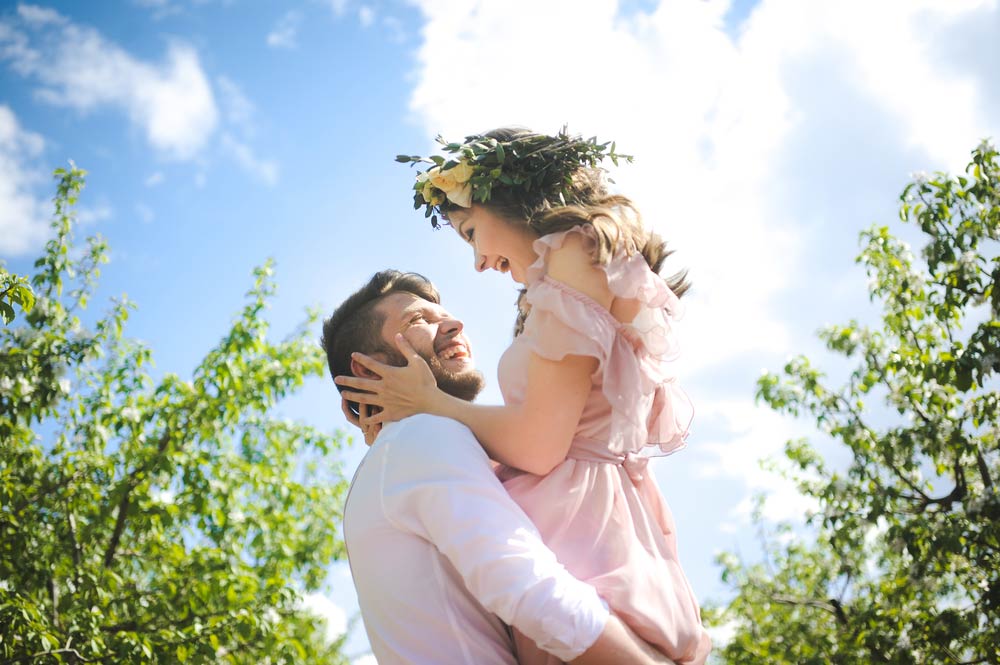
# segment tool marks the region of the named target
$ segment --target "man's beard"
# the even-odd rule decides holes
[[[426,361],[436,380],[438,388],[448,394],[465,401],[472,401],[485,388],[485,380],[483,375],[479,370],[471,369],[460,372],[455,372],[446,368],[438,357],[432,353],[428,355],[421,351],[416,352]],[[396,349],[386,348],[382,350],[389,356],[387,364],[398,366],[403,366],[407,364],[407,359]]]

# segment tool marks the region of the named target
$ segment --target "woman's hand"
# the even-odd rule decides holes
[[[363,415],[359,420],[361,428],[399,420],[418,413],[433,413],[436,398],[443,393],[438,389],[435,377],[426,362],[410,345],[400,333],[395,336],[395,343],[408,363],[401,367],[387,365],[360,353],[352,353],[352,358],[381,379],[371,379],[348,376],[339,376],[334,379],[337,384],[354,390],[342,392],[342,398],[382,409],[376,413],[372,408],[367,416]]]
[[[359,405],[360,415],[353,412],[347,399],[342,398],[342,411],[349,423],[359,428],[363,433],[366,445],[371,446],[374,442],[382,428],[381,423],[367,424],[361,421],[368,419],[373,413],[374,408],[366,404]]]

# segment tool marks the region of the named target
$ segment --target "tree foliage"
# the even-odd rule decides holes
[[[80,320],[108,255],[105,242],[94,236],[80,252],[72,243],[73,208],[84,182],[83,170],[58,170],[53,233],[31,279],[38,299],[22,325],[0,331],[0,663],[121,662],[343,663],[339,642],[326,644],[320,619],[302,610],[301,593],[320,588],[328,564],[344,552],[336,535],[346,483],[334,458],[341,437],[274,416],[274,405],[326,368],[320,350],[308,335],[315,313],[284,341],[270,341],[263,313],[274,291],[270,263],[253,271],[254,283],[230,330],[201,360],[189,381],[169,373],[155,380],[151,372],[151,350],[122,333],[133,305],[123,296],[90,326]]]
[[[823,342],[855,367],[843,385],[835,386],[803,356],[788,362],[782,375],[765,374],[758,383],[758,397],[780,413],[809,416],[849,456],[847,465],[829,465],[807,441],[788,442],[785,452],[802,492],[819,505],[807,528],[808,539],[785,524],[765,536],[765,561],[752,565],[731,554],[722,555],[723,577],[736,591],[735,600],[714,619],[735,629],[734,637],[720,654],[729,663],[1000,663],[1000,421],[997,375],[1000,365],[1000,158],[986,141],[975,150],[965,175],[917,177],[901,194],[900,220],[918,226],[926,243],[919,259],[885,227],[873,227],[862,234],[863,251],[858,258],[869,274],[871,300],[882,303],[881,325],[870,327],[855,321],[821,330]]]

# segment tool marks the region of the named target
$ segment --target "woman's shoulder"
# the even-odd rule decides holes
[[[579,225],[569,229],[545,235],[536,240],[534,246],[538,258],[528,271],[528,290],[546,278],[583,295],[599,304],[605,309],[610,309],[614,297],[608,285],[605,268],[595,261],[596,235],[593,229],[586,225]]]

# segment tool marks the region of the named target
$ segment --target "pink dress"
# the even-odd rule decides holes
[[[531,352],[555,361],[572,354],[595,357],[600,362],[567,458],[544,478],[502,465],[497,472],[508,492],[538,527],[543,539],[574,576],[593,585],[613,610],[636,633],[678,663],[704,664],[712,644],[700,621],[699,606],[679,562],[673,517],[646,466],[649,455],[669,454],[683,447],[691,417],[690,403],[665,364],[678,354],[670,320],[680,314],[678,298],[637,252],[618,252],[605,267],[610,288],[617,297],[640,300],[642,309],[632,324],[622,324],[595,300],[546,276],[548,252],[560,247],[568,233],[579,233],[594,242],[591,227],[576,228],[542,237],[533,245],[540,258],[527,271],[527,301],[531,308],[523,330],[500,360],[499,382],[506,404],[523,402]],[[517,634],[518,661],[523,665],[560,662]]]

